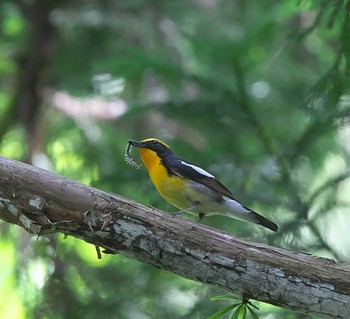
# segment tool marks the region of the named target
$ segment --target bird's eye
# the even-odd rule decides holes
[[[156,140],[152,140],[151,142],[153,146],[158,146],[159,144],[160,143]]]

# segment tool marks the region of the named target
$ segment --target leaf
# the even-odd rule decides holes
[[[252,302],[249,301],[245,304],[249,307],[252,307],[258,310],[260,310],[260,308],[252,303]]]
[[[249,309],[250,314],[253,319],[259,319],[259,318],[255,311],[248,305],[247,304],[248,311]]]
[[[240,314],[241,319],[246,319],[247,311],[246,307],[247,308],[246,304],[243,304],[241,309]]]
[[[216,295],[218,296],[211,297],[210,300],[213,301],[219,300],[230,299],[241,300],[241,298],[236,297],[232,295]]]
[[[243,304],[239,304],[241,305],[236,309],[234,313],[232,314],[231,319],[240,319],[241,307],[242,309]]]
[[[205,319],[214,319],[219,318],[223,315],[230,311],[231,311],[241,305],[241,303],[237,303],[237,304],[230,305],[223,308],[216,312],[210,316]]]

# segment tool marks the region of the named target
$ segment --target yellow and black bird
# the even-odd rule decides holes
[[[184,212],[190,212],[198,215],[200,219],[208,215],[219,214],[261,225],[273,231],[277,231],[278,227],[275,223],[244,206],[240,202],[236,200],[231,192],[212,175],[203,169],[189,162],[174,155],[167,144],[155,138],[148,138],[141,141],[129,140],[127,144],[138,148],[140,156],[148,171],[151,179],[156,188],[163,198]]]

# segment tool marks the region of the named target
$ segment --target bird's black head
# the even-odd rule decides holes
[[[165,143],[158,139],[154,138],[148,138],[141,141],[129,140],[128,143],[135,147],[140,148],[148,149],[155,152],[158,156],[162,158],[167,155],[172,154],[172,153],[169,146]]]

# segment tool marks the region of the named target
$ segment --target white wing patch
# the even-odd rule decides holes
[[[181,164],[188,166],[195,170],[202,175],[203,175],[210,178],[215,178],[215,177],[203,169],[194,165],[187,163],[183,161],[181,161]]]

